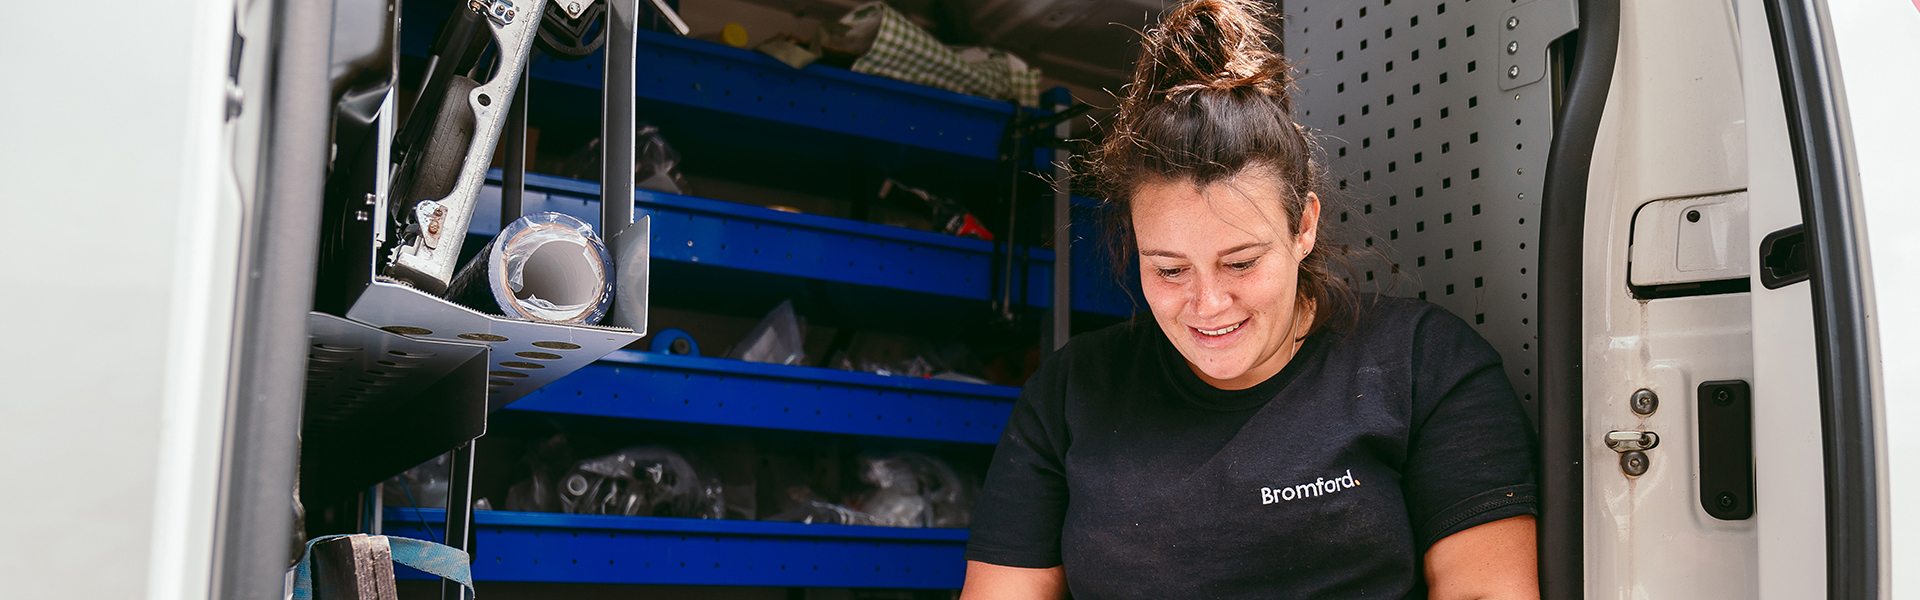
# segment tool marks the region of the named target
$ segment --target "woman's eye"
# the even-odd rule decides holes
[[[1246,261],[1234,263],[1229,263],[1225,266],[1229,269],[1236,272],[1243,272],[1252,268],[1256,262],[1255,260],[1250,260]]]
[[[1156,270],[1161,277],[1170,279],[1184,272],[1186,268],[1182,267],[1180,268],[1156,268]]]

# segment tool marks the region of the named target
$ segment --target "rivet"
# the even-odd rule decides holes
[[[1519,48],[1519,45],[1517,41],[1510,41],[1507,47],[1507,53],[1511,55],[1516,54]]]
[[[1510,78],[1517,78],[1520,73],[1520,69],[1518,65],[1514,65],[1509,67],[1508,74]]]
[[[1516,15],[1508,19],[1507,24],[1507,29],[1511,30],[1517,28],[1519,21]]]

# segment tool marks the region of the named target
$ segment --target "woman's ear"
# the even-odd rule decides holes
[[[1315,193],[1309,192],[1306,196],[1306,202],[1301,211],[1299,233],[1296,239],[1298,257],[1303,258],[1311,253],[1315,246],[1317,239],[1317,232],[1320,219],[1321,204]]]

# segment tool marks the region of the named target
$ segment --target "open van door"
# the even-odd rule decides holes
[[[1886,592],[1885,508],[1872,304],[1847,122],[1823,3],[1803,0],[1519,0],[1508,2],[1286,2],[1286,49],[1299,74],[1297,119],[1321,134],[1336,198],[1327,220],[1383,260],[1356,273],[1360,288],[1432,300],[1469,321],[1501,351],[1514,386],[1539,424],[1542,445],[1540,547],[1543,598],[1876,598]]]
[[[1586,184],[1579,305],[1580,456],[1584,461],[1584,592],[1596,597],[1789,598],[1880,598],[1887,592],[1882,437],[1876,409],[1876,354],[1864,234],[1839,75],[1822,3],[1787,0],[1620,1],[1618,48]],[[1575,441],[1548,429],[1549,455]]]

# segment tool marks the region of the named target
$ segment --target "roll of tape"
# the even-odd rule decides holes
[[[449,288],[448,298],[475,309],[516,318],[553,323],[596,324],[605,316],[613,300],[614,263],[608,249],[588,224],[566,214],[548,212],[525,216],[513,222],[460,271]]]
[[[697,344],[687,332],[677,329],[666,329],[655,334],[649,345],[649,350],[656,353],[683,355],[700,356],[700,352]]]

